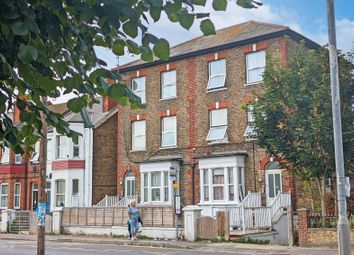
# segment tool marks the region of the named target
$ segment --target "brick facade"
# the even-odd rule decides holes
[[[287,42],[281,37],[249,44],[239,47],[181,59],[168,63],[177,73],[177,97],[170,99],[161,99],[160,77],[162,71],[166,70],[166,63],[158,64],[128,72],[124,72],[124,67],[120,69],[126,82],[130,87],[132,77],[136,77],[137,72],[140,76],[145,76],[146,82],[146,109],[131,110],[127,107],[119,107],[118,130],[118,145],[122,144],[122,148],[118,148],[118,169],[117,192],[119,196],[124,196],[124,173],[127,168],[139,169],[139,162],[158,157],[179,156],[183,159],[180,165],[181,171],[181,181],[180,186],[183,205],[199,203],[200,196],[200,181],[197,157],[232,151],[246,151],[248,155],[245,164],[245,180],[246,191],[260,192],[265,193],[265,179],[264,168],[260,169],[260,164],[266,156],[265,152],[257,146],[255,142],[246,140],[244,133],[247,126],[247,120],[246,111],[241,108],[242,104],[255,96],[260,94],[262,90],[262,83],[251,85],[246,85],[245,71],[246,59],[245,54],[254,48],[259,49],[265,49],[267,54],[285,59],[287,58]],[[209,144],[206,140],[209,129],[209,110],[227,108],[228,128],[227,134],[229,142],[221,144]],[[207,91],[208,77],[208,61],[215,59],[215,55],[226,59],[227,72],[226,79],[226,88],[213,91]],[[166,112],[177,117],[177,146],[172,148],[161,148],[161,117],[166,116]],[[139,114],[146,122],[146,151],[132,151],[131,130],[132,123]],[[283,170],[283,191],[291,191],[295,193],[293,177]],[[136,192],[140,196],[140,176],[139,171],[133,171],[136,178]]]
[[[117,185],[117,177],[116,179],[117,167],[117,114],[116,113],[99,126],[94,128],[93,135],[93,162],[92,199],[92,204],[97,204],[106,195],[117,195],[116,189]]]
[[[8,201],[7,208],[14,209],[14,194],[15,184],[20,183],[20,207],[15,209],[26,210],[33,210],[36,204],[32,192],[32,185],[35,184],[37,185],[39,181],[39,163],[31,163],[29,159],[28,161],[24,155],[21,164],[15,164],[15,155],[13,151],[10,151],[10,160],[8,164],[0,164],[0,184],[8,184]]]

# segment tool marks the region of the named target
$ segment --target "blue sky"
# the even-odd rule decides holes
[[[214,12],[211,6],[212,0],[207,0],[207,5],[203,8],[199,8],[199,12],[210,12],[210,16],[215,25],[216,29],[222,28],[251,20],[259,21],[281,25],[285,25],[322,45],[328,43],[327,26],[327,17],[326,0],[262,0],[264,5],[260,8],[251,10],[238,7],[233,0],[228,1],[228,6],[226,12]],[[337,42],[338,48],[344,51],[349,51],[354,48],[354,0],[335,0],[335,9],[337,33]],[[157,23],[150,22],[149,31],[160,37],[166,38],[172,46],[185,41],[202,35],[199,29],[199,24],[197,20],[189,31],[182,28],[177,24],[171,23],[163,14],[161,18]],[[118,65],[118,59],[114,54],[105,49],[99,48],[97,51],[98,56],[107,62],[109,69]],[[134,60],[138,57],[127,54],[119,59],[119,64],[123,64]],[[64,102],[73,95],[66,95],[56,100],[56,103]]]
[[[232,1],[228,1],[228,7],[226,12],[214,12],[211,7],[212,0],[207,0],[208,3],[206,7],[200,9],[200,11],[211,13],[211,18],[218,29],[253,19],[253,20],[289,26],[292,29],[298,32],[321,44],[326,44],[328,40],[327,37],[327,17],[326,0],[263,0],[263,6],[257,9],[250,10],[240,8]],[[335,0],[335,4],[338,48],[347,51],[353,49],[354,35],[354,0]],[[161,37],[167,38],[172,46],[182,42],[201,35],[197,21],[189,31],[185,30],[177,24],[173,24],[168,21],[166,17],[162,17],[158,23],[151,23],[148,28],[154,33]],[[107,50],[98,49],[99,56],[107,61],[110,67],[116,66],[118,62],[117,58]],[[132,61],[137,57],[127,55],[119,58],[119,63],[122,64]]]

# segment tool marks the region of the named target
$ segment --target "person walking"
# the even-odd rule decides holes
[[[128,227],[130,227],[131,239],[131,240],[135,240],[137,238],[136,235],[139,229],[139,215],[138,211],[136,207],[136,202],[134,201],[132,201],[129,208],[128,207],[129,222],[128,220],[129,224]]]

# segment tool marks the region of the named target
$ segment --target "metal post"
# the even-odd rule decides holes
[[[339,255],[351,255],[351,248],[349,222],[347,216],[345,181],[344,164],[343,154],[342,133],[339,86],[338,61],[336,42],[335,20],[334,7],[334,0],[327,0],[328,31],[329,41],[329,50],[330,72],[332,102],[333,127],[334,135],[335,157],[337,181],[337,198],[339,219],[338,220],[338,239]]]
[[[176,212],[176,198],[177,194],[176,194],[177,192],[175,188],[174,191],[174,209],[175,217],[176,233],[176,241],[180,240],[179,239],[178,230],[178,216]]]
[[[40,140],[40,153],[39,158],[40,168],[39,172],[40,176],[39,178],[38,193],[38,199],[37,208],[38,212],[37,215],[38,219],[37,242],[37,255],[45,255],[45,228],[46,196],[45,192],[46,176],[46,172],[47,150],[47,125],[45,117],[45,113],[41,112],[42,131],[42,136]],[[47,105],[47,97],[43,95],[42,100],[43,105]]]

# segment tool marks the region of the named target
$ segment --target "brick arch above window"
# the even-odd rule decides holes
[[[139,171],[136,165],[132,163],[130,165],[126,165],[122,167],[120,172],[119,177],[124,179],[124,178],[129,171],[133,172],[134,176],[137,177],[139,176]]]
[[[259,170],[260,170],[264,171],[268,163],[271,162],[270,159],[270,157],[266,156],[259,162]]]

